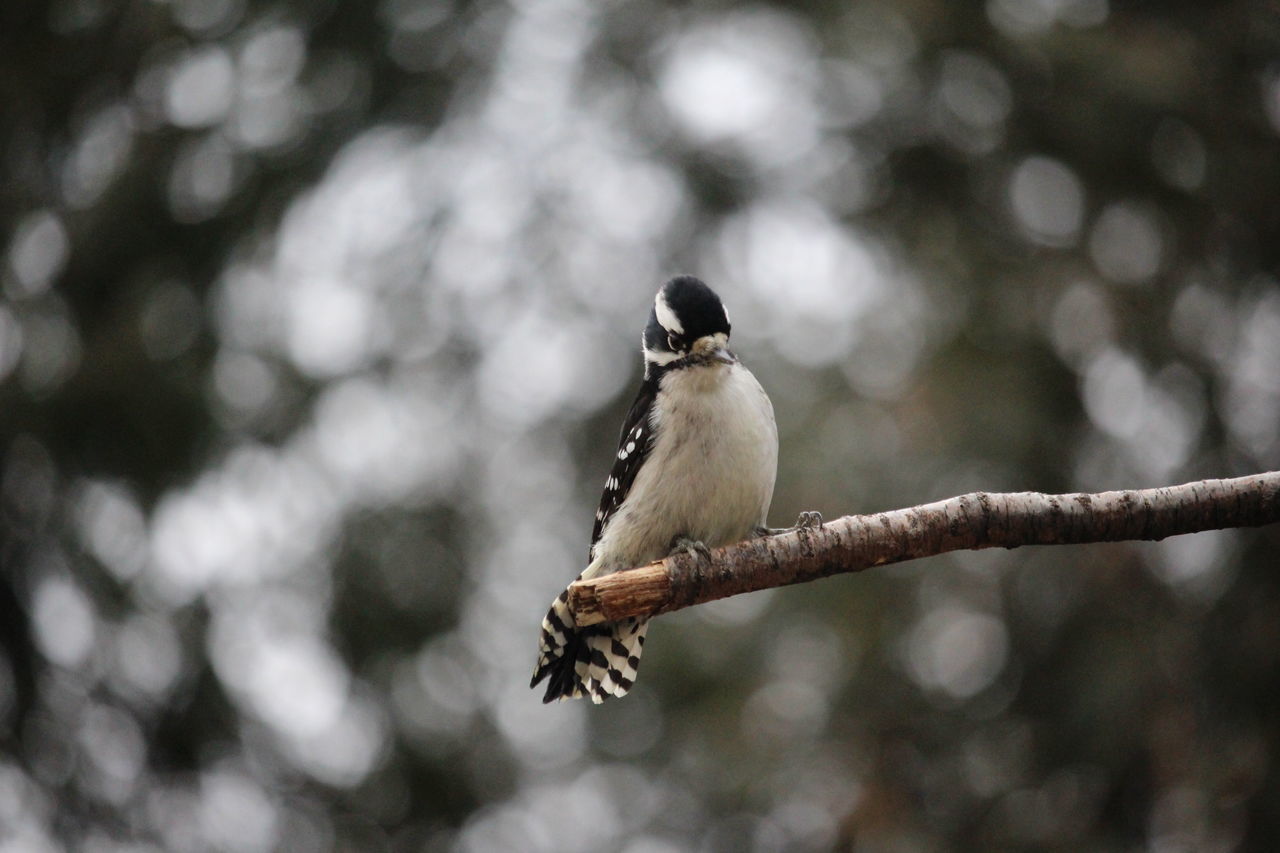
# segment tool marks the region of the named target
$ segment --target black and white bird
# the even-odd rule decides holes
[[[658,291],[643,335],[644,381],[623,425],[615,461],[596,513],[588,565],[578,578],[591,578],[648,563],[681,548],[715,548],[751,537],[763,528],[774,488],[778,448],[772,403],[755,378],[727,347],[731,328],[728,314],[717,294],[696,277],[684,276],[671,279]],[[542,624],[539,655],[530,687],[549,678],[544,701],[588,696],[595,702],[626,694],[635,681],[648,621],[636,618],[578,628],[567,605],[567,588],[553,603]]]

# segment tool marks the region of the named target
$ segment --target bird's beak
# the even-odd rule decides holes
[[[731,365],[737,363],[737,357],[727,348],[727,336],[721,333],[704,337],[696,341],[693,348],[694,354],[709,360]]]

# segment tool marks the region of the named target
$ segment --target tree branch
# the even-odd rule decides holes
[[[1262,526],[1280,521],[1280,471],[1231,479],[1199,481],[1171,487],[1086,494],[1049,495],[1038,493],[973,493],[933,503],[866,516],[846,516],[818,526],[750,540],[715,550],[709,562],[695,554],[679,553],[665,560],[570,585],[569,605],[579,626],[637,616],[650,616],[741,593],[805,582],[837,574],[964,549],[1160,539],[1170,536],[1213,529]]]

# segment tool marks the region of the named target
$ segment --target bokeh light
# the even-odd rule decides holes
[[[620,703],[543,705],[527,687],[541,614],[585,562],[592,514],[639,371],[638,336],[656,286],[675,272],[698,273],[725,297],[735,348],[773,397],[782,445],[771,523],[908,506],[972,490],[1097,491],[1243,474],[1280,467],[1280,223],[1275,214],[1280,91],[1274,12],[1252,1],[1160,7],[1093,0],[989,0],[974,10],[897,2],[735,6],[404,0],[362,5],[175,0],[138,5],[69,2],[5,14],[0,60],[9,88],[0,173],[0,633],[0,850],[616,850],[1273,849],[1280,845],[1277,529],[1213,531],[1156,542],[960,554],[717,602],[656,621],[637,688]]]

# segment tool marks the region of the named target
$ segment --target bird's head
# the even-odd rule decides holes
[[[735,364],[738,358],[727,348],[731,327],[727,312],[717,294],[696,277],[680,276],[670,280],[658,291],[642,339],[647,377],[654,369],[663,370],[700,366],[721,366]]]

